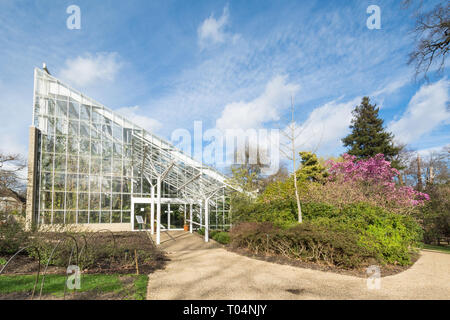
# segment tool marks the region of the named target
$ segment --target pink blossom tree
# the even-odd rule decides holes
[[[338,162],[331,160],[327,162],[329,169],[329,182],[325,188],[339,188],[340,185],[345,189],[347,194],[351,188],[358,188],[359,190],[349,194],[357,194],[360,201],[362,195],[368,200],[367,202],[379,205],[398,212],[406,213],[411,212],[414,207],[421,205],[430,198],[426,193],[419,192],[408,186],[400,186],[395,183],[395,179],[399,174],[398,170],[392,167],[390,162],[385,159],[383,154],[378,154],[371,158],[361,160],[357,160],[355,156],[344,154],[343,157],[344,161]]]

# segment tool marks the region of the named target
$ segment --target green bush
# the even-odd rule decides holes
[[[420,226],[412,217],[386,212],[381,208],[362,203],[349,205],[340,210],[325,204],[308,204],[303,206],[305,219],[302,224],[297,224],[288,209],[277,211],[271,211],[274,207],[270,207],[264,212],[260,212],[258,219],[252,222],[241,223],[233,228],[231,241],[234,246],[247,248],[254,252],[274,253],[305,260],[324,261],[331,264],[348,268],[356,267],[371,259],[375,259],[380,263],[407,265],[411,263],[411,254],[419,245],[422,235]]]
[[[12,221],[0,222],[0,254],[13,254],[19,250],[19,249],[24,247],[28,245],[29,235],[18,222]]]
[[[301,207],[304,220],[305,219],[311,220],[320,217],[334,217],[339,216],[339,209],[331,205],[322,203],[304,203]]]
[[[227,232],[216,232],[212,237],[214,240],[222,244],[228,244],[230,241],[230,234]]]
[[[342,225],[337,228],[331,228],[322,226],[308,221],[306,221],[301,224],[285,229],[279,228],[268,222],[262,223],[249,222],[240,224],[231,230],[231,246],[236,247],[245,248],[256,254],[275,254],[290,258],[299,259],[304,261],[317,262],[344,268],[355,268],[365,263],[374,256],[372,251],[358,245],[358,234],[349,228],[343,228]]]
[[[339,216],[325,217],[319,217],[313,220],[313,223],[331,228],[342,227],[349,228],[358,234],[359,238],[358,245],[375,253],[378,260],[383,263],[406,265],[411,264],[411,251],[418,246],[421,238],[421,228],[411,217],[387,212],[381,208],[362,203],[347,206],[341,210]]]

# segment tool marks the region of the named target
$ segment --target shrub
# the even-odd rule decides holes
[[[19,249],[24,247],[28,245],[29,233],[25,231],[21,225],[13,220],[8,220],[5,222],[0,222],[0,254],[13,254],[19,250]]]
[[[356,232],[342,225],[336,228],[329,228],[307,221],[287,229],[278,228],[270,223],[243,223],[235,227],[231,231],[231,245],[236,248],[245,248],[256,254],[275,254],[290,258],[299,259],[304,261],[319,262],[345,268],[353,268],[361,265],[374,255],[372,251],[358,245],[358,236]]]
[[[359,235],[359,245],[375,253],[379,261],[384,263],[405,265],[410,264],[411,251],[413,247],[418,247],[421,236],[421,230],[419,225],[411,217],[390,213],[381,208],[362,203],[347,206],[342,210],[338,216],[328,218],[320,217],[314,220],[313,223],[329,227],[330,228],[339,225],[344,225],[351,229]]]
[[[319,217],[335,217],[339,215],[339,209],[331,205],[323,203],[316,203],[312,202],[310,203],[306,203],[302,204],[302,210],[303,218],[310,220],[315,219]]]
[[[224,244],[228,244],[230,241],[230,236],[228,232],[216,232],[212,237],[214,240],[220,243]]]

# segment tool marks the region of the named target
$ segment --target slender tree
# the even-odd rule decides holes
[[[395,159],[395,157],[399,152],[399,147],[394,146],[393,141],[393,135],[390,133],[385,131],[383,127],[383,121],[379,116],[379,109],[375,104],[371,104],[369,97],[364,97],[360,105],[355,108],[352,113],[354,118],[352,120],[350,127],[352,131],[349,135],[342,139],[344,146],[349,148],[347,153],[361,159],[372,157],[380,153],[384,154],[387,159],[392,161],[392,165],[398,169],[399,165]]]
[[[296,155],[297,151],[296,147],[296,141],[301,132],[299,132],[298,128],[295,122],[294,115],[294,108],[293,99],[291,96],[291,122],[284,131],[281,131],[283,135],[287,138],[288,142],[287,144],[281,146],[280,150],[288,159],[292,161],[293,169],[294,187],[298,213],[298,222],[302,224],[302,215],[300,199],[298,188],[297,173],[297,159]]]

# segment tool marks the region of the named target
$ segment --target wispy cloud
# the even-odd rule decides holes
[[[141,108],[138,106],[133,106],[131,107],[124,107],[114,110],[116,112],[120,114],[130,121],[148,131],[154,133],[158,132],[162,128],[162,124],[158,120],[142,115]]]
[[[197,29],[199,45],[202,49],[215,44],[222,43],[229,39],[235,40],[238,35],[234,35],[225,31],[225,29],[229,22],[229,10],[228,6],[224,6],[222,15],[218,19],[214,18],[213,14],[202,22],[202,23]]]
[[[400,119],[389,122],[388,129],[393,132],[397,140],[406,143],[412,142],[431,132],[441,125],[450,123],[450,111],[448,107],[449,97],[450,81],[443,79],[435,83],[428,85],[423,85],[411,99],[406,110],[400,118]]]
[[[297,129],[296,133],[298,136],[296,143],[297,148],[317,152],[323,154],[329,154],[334,153],[343,146],[341,140],[348,132],[352,117],[352,110],[361,102],[361,97],[357,97],[351,100],[343,102],[335,101],[331,101],[314,109],[303,123],[297,125]]]
[[[113,81],[121,67],[121,63],[118,54],[114,52],[108,53],[97,53],[94,55],[88,53],[82,56],[79,56],[73,59],[67,59],[65,65],[58,74],[60,78],[76,86],[85,87],[103,81]]]
[[[243,101],[230,103],[225,106],[220,117],[216,122],[217,128],[222,130],[229,129],[247,129],[251,128],[255,129],[259,128],[264,124],[271,121],[275,121],[279,120],[281,112],[289,107],[290,98],[296,94],[299,89],[299,85],[291,83],[287,83],[287,76],[278,75],[268,82],[263,93],[252,101],[246,102]]]

